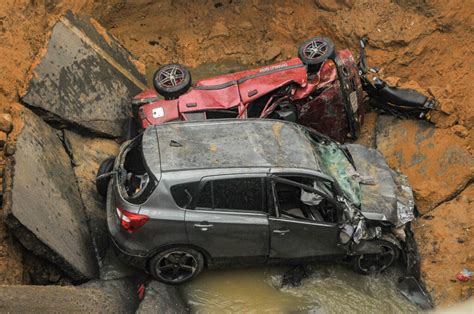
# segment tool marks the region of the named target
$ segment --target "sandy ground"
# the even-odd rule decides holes
[[[233,61],[251,66],[296,56],[296,46],[310,36],[322,34],[331,36],[339,48],[348,47],[357,52],[357,40],[362,36],[368,36],[370,40],[368,50],[369,64],[381,67],[383,76],[406,86],[413,86],[436,96],[440,102],[440,111],[434,113],[431,120],[436,126],[436,140],[443,144],[436,156],[455,138],[461,149],[472,159],[474,115],[472,82],[474,78],[474,2],[458,0],[434,0],[429,2],[413,0],[381,1],[326,0],[304,1],[177,1],[123,0],[91,1],[6,0],[0,3],[0,103],[2,111],[13,113],[15,129],[8,137],[13,141],[15,132],[21,127],[21,105],[17,105],[19,93],[26,83],[31,62],[48,40],[48,32],[59,16],[68,9],[93,15],[128,49],[151,68],[170,62],[180,62],[192,67],[211,62]],[[472,253],[474,249],[470,228],[474,227],[472,212],[472,188],[461,191],[472,182],[473,167],[459,168],[457,163],[455,170],[466,180],[460,188],[448,193],[424,193],[431,188],[425,182],[437,173],[420,173],[407,166],[401,170],[408,172],[419,201],[423,204],[424,214],[435,218],[419,220],[417,231],[424,258],[423,267],[428,285],[438,304],[449,304],[472,295],[472,283],[462,284],[452,281],[456,272],[465,267],[474,268]],[[4,227],[0,225],[0,274],[8,270],[13,274],[8,278],[0,277],[0,283],[14,283],[23,281],[21,249],[16,248]],[[371,116],[362,142],[374,144],[374,133],[370,127],[376,125],[376,117]],[[397,156],[386,156],[392,166],[396,166],[399,155],[409,157],[412,151],[386,149],[388,154],[393,153]],[[423,169],[439,170],[437,158],[427,158],[421,162]],[[415,133],[416,123],[405,126]],[[443,164],[449,173],[450,160]],[[450,177],[446,175],[445,182],[450,183]]]

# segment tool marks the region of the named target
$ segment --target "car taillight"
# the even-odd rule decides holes
[[[149,217],[145,215],[137,214],[129,212],[119,208],[117,208],[117,214],[122,226],[127,232],[132,233],[136,231],[142,226],[149,220]]]

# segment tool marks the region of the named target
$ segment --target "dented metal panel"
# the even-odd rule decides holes
[[[229,121],[174,123],[155,126],[159,143],[162,171],[193,169],[250,167],[274,167],[305,168],[319,171],[319,164],[312,147],[306,136],[296,125],[274,120],[227,120]],[[157,135],[147,131],[145,137]],[[144,142],[150,141],[147,137]]]
[[[413,219],[413,210],[414,204],[412,192],[405,178],[389,168],[383,156],[379,151],[360,145],[351,144],[346,145],[353,157],[357,171],[361,177],[371,178],[371,182],[361,182],[362,199],[361,200],[361,211],[368,219],[391,221],[395,226],[400,226]],[[405,211],[407,216],[404,218],[399,217],[404,215]]]

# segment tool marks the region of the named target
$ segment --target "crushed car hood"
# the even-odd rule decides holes
[[[360,181],[361,193],[361,212],[367,219],[388,221],[398,227],[410,221],[414,218],[414,202],[412,190],[405,176],[389,168],[382,154],[378,151],[361,145],[350,144],[346,146],[353,158],[356,168],[356,177]]]

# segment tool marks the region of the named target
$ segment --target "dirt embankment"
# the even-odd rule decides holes
[[[474,2],[457,0],[435,0],[429,3],[415,0],[380,1],[326,0],[304,1],[177,1],[123,0],[63,2],[44,0],[17,1],[7,0],[0,3],[0,55],[0,101],[2,111],[12,113],[15,127],[8,137],[11,141],[21,126],[21,105],[15,104],[18,100],[18,94],[26,83],[31,62],[48,41],[48,32],[58,17],[68,9],[94,15],[128,49],[151,67],[170,62],[180,62],[192,67],[211,62],[232,61],[252,65],[281,60],[295,56],[297,44],[314,35],[323,34],[332,37],[339,48],[347,47],[356,52],[359,37],[366,36],[370,39],[368,51],[370,65],[381,67],[383,75],[391,80],[419,88],[433,94],[439,99],[441,111],[432,114],[436,129],[421,128],[417,121],[392,125],[387,141],[365,140],[381,147],[391,166],[401,170],[407,174],[413,186],[420,209],[426,216],[415,225],[423,257],[423,267],[428,285],[439,304],[452,303],[472,294],[472,285],[450,281],[463,267],[474,269],[474,243],[470,231],[474,224],[472,216],[472,188],[465,188],[471,184],[473,176],[472,160],[474,113],[474,90],[471,85],[474,78],[473,48],[474,44]],[[0,257],[0,273],[12,272],[12,278],[0,278],[3,283],[23,282],[22,250],[16,247],[5,228],[0,223],[0,233],[2,253]],[[376,116],[372,114],[369,127],[382,127]],[[452,144],[457,148],[453,154],[445,154]],[[459,152],[468,161],[458,160]],[[365,136],[376,136],[369,129]]]

